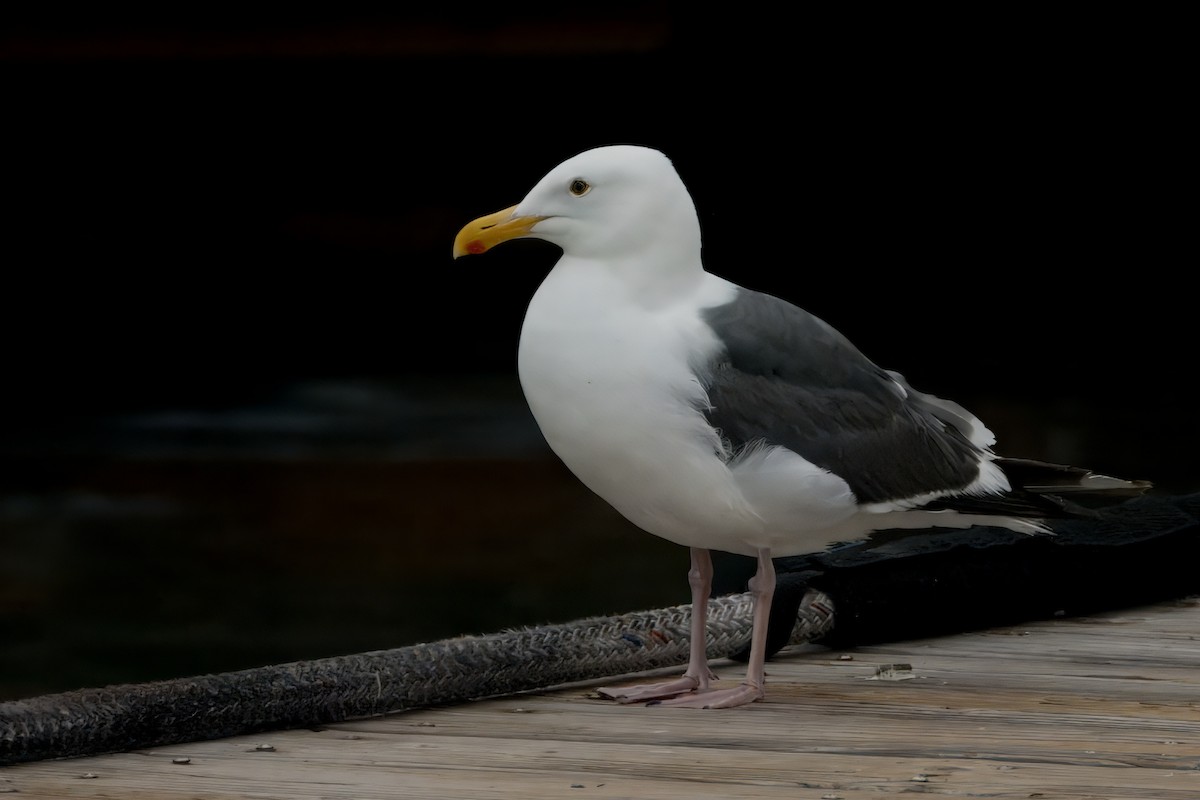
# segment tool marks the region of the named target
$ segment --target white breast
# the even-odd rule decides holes
[[[691,369],[718,345],[695,308],[702,295],[708,304],[720,303],[734,291],[729,283],[702,273],[689,293],[672,292],[670,302],[630,297],[628,284],[586,261],[563,258],[543,283],[529,306],[520,341],[517,367],[529,405],[551,448],[581,481],[642,529],[684,545],[753,553],[752,545],[737,547],[733,540],[755,540],[761,525],[720,455],[721,441],[701,413],[708,399]]]

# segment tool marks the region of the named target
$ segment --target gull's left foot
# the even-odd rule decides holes
[[[715,679],[711,673],[706,673],[704,681],[688,673],[678,678],[664,682],[620,687],[602,687],[597,689],[597,693],[603,698],[617,701],[622,704],[630,704],[672,698],[699,690],[707,690],[708,682]]]
[[[734,688],[700,691],[689,694],[651,703],[651,705],[658,705],[672,707],[697,708],[703,709],[714,708],[731,708],[749,704],[764,697],[763,688],[744,683]]]

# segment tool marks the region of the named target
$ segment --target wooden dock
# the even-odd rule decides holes
[[[592,684],[327,726],[320,730],[292,730],[95,757],[31,763],[0,769],[0,792],[19,798],[182,798],[212,800],[223,798],[410,798],[629,799],[784,798],[791,800],[859,800],[918,795],[1056,800],[1197,800],[1200,792],[1200,598],[1109,613],[842,651],[807,645],[786,649],[769,666],[768,699],[745,708],[714,711],[619,706],[596,698]],[[877,678],[877,667],[910,664],[901,681]],[[723,680],[739,680],[741,664],[715,664]]]

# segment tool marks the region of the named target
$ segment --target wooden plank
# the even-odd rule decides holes
[[[813,646],[792,647],[769,665],[768,700],[745,708],[721,711],[616,706],[596,698],[591,685],[413,712],[307,730],[287,731],[98,757],[20,765],[0,770],[0,788],[23,798],[290,798],[637,798],[644,800],[727,797],[851,800],[916,794],[1083,800],[1196,800],[1200,788],[1200,601],[1190,600],[1107,614],[837,652]],[[912,680],[873,680],[876,666],[911,663]],[[723,680],[739,680],[741,665],[716,664]]]

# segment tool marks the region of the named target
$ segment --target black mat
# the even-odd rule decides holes
[[[776,559],[778,582],[767,652],[774,655],[787,641],[801,598],[809,587],[820,589],[834,599],[835,627],[820,643],[839,648],[879,642],[904,640],[1070,615],[1079,615],[1178,598],[1200,592],[1200,493],[1181,496],[1135,498],[1087,517],[1053,522],[1054,535],[1027,535],[985,526],[940,533],[883,532],[865,542],[839,547],[822,554]],[[744,591],[755,564],[752,559],[713,553],[717,572],[714,595]]]

